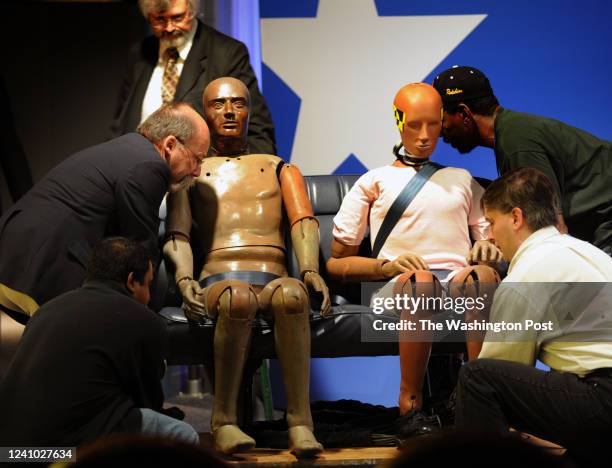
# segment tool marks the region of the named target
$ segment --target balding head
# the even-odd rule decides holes
[[[433,153],[441,130],[442,100],[436,89],[426,83],[413,83],[404,86],[397,92],[393,102],[395,118],[405,150],[413,156],[421,158],[427,158]]]
[[[193,108],[189,104],[179,102],[163,105],[154,112],[138,127],[137,131],[148,139],[154,144],[160,141],[168,135],[173,135],[178,139],[182,141],[186,141],[190,139],[196,131],[196,124],[201,118]]]
[[[210,144],[210,137],[207,125],[203,118],[189,105],[184,103],[173,103],[162,106],[147,118],[138,128],[138,132],[151,141],[162,157],[168,163],[170,170],[170,190],[176,191],[190,183],[193,178],[199,176],[201,161],[206,157]]]
[[[248,124],[249,118],[250,97],[248,89],[240,80],[230,77],[222,77],[211,82],[205,89],[203,95],[203,106],[205,118],[211,131],[212,145],[217,154],[228,155],[235,154],[239,151],[243,153],[247,143]]]

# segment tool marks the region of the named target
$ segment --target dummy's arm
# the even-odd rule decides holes
[[[332,255],[327,264],[327,269],[330,276],[335,279],[345,282],[372,281],[384,281],[406,272],[420,270],[428,270],[428,265],[421,257],[416,254],[409,252],[403,254],[390,261],[385,259],[376,259],[354,255],[358,252],[359,246],[345,245],[334,239],[332,242]]]
[[[311,204],[308,198],[303,177],[296,166],[284,165],[281,170],[279,177],[283,199],[291,228],[291,235],[293,246],[299,265],[302,278],[307,287],[322,294],[323,298],[321,309],[321,314],[326,315],[330,309],[329,291],[324,281],[319,274],[319,246],[320,242],[318,222],[314,216]]]
[[[166,227],[167,239],[163,248],[163,254],[175,265],[175,280],[184,300],[184,307],[187,312],[204,313],[204,305],[195,298],[201,291],[199,284],[194,278],[193,265],[193,256],[189,237],[191,229],[192,219],[187,190],[182,190],[175,193],[169,193],[167,199],[167,223]]]
[[[389,261],[382,259],[375,259],[367,257],[357,256],[359,245],[344,245],[333,238],[331,249],[331,256],[326,265],[328,273],[331,278],[345,282],[374,281],[379,281],[387,278],[383,272],[383,265]]]

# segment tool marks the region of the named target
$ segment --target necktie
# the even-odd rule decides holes
[[[177,67],[177,60],[179,56],[178,52],[176,48],[168,48],[165,52],[164,56],[166,61],[162,81],[162,100],[164,104],[166,104],[173,101],[179,77]]]

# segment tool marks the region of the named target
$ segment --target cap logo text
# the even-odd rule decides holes
[[[461,89],[456,88],[454,89],[447,88],[446,91],[446,95],[454,95],[463,93],[463,90]]]

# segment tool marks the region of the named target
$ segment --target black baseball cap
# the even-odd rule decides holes
[[[489,80],[481,71],[473,67],[465,66],[454,66],[439,74],[433,81],[433,87],[438,91],[442,98],[444,104],[464,102],[476,99],[490,96],[494,96]]]

